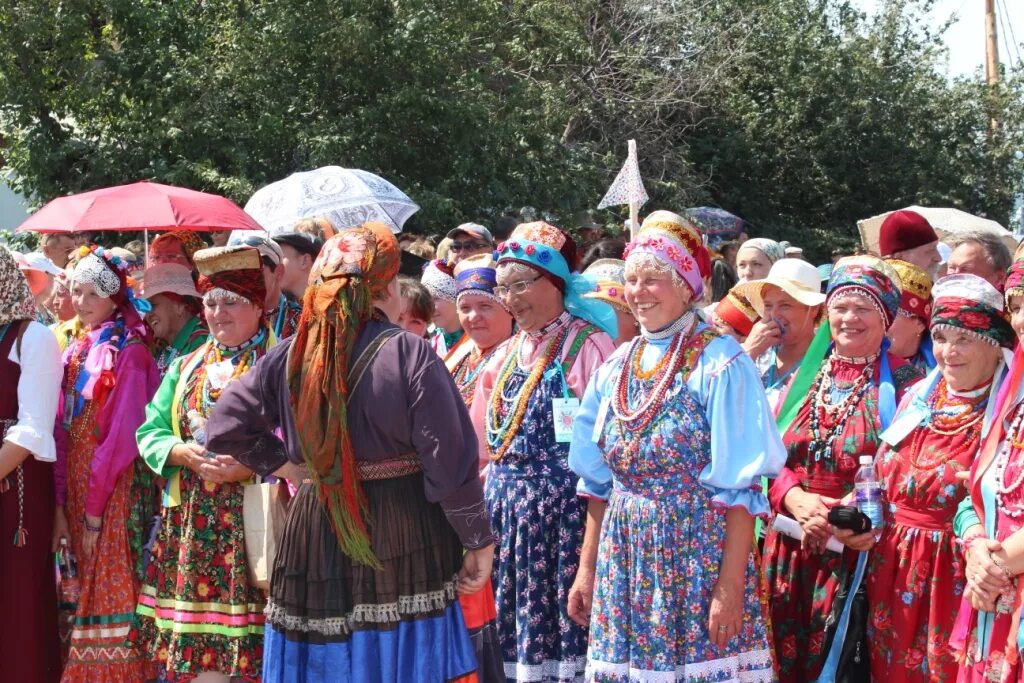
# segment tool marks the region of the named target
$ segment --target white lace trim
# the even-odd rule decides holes
[[[584,671],[586,667],[586,660],[583,656],[566,661],[546,660],[542,664],[531,665],[515,662],[504,662],[504,674],[508,679],[513,679],[518,683],[535,683],[552,679],[565,680],[576,680]]]
[[[702,662],[677,666],[674,671],[656,671],[633,668],[627,663],[616,663],[593,660],[587,661],[586,680],[591,682],[599,674],[610,675],[622,678],[632,683],[672,683],[716,679],[723,674],[730,675],[721,683],[770,683],[774,680],[769,649],[741,653],[735,656]],[[506,664],[506,675],[509,669]]]
[[[90,253],[79,261],[75,268],[73,278],[75,282],[92,285],[101,298],[108,298],[120,290],[120,280],[100,256]]]
[[[398,602],[379,604],[358,604],[348,614],[338,617],[316,619],[288,614],[285,608],[269,601],[265,609],[266,620],[275,627],[279,627],[289,631],[312,632],[327,636],[337,636],[351,633],[355,623],[389,624],[399,622],[402,617],[415,616],[445,609],[451,605],[456,598],[455,582],[447,582],[441,590],[420,594],[399,597]]]

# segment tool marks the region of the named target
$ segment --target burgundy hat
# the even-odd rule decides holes
[[[901,210],[890,213],[884,220],[880,228],[879,243],[880,256],[887,258],[898,252],[911,249],[937,241],[939,237],[928,221],[918,213],[907,210]]]

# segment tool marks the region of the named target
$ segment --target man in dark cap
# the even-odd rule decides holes
[[[889,214],[882,223],[879,236],[879,254],[885,259],[896,259],[908,262],[924,270],[934,279],[941,260],[938,250],[938,235],[928,221],[921,215],[911,210],[899,210]]]
[[[316,236],[305,232],[290,232],[276,235],[272,238],[281,249],[283,256],[284,276],[282,282],[282,288],[285,294],[293,299],[301,302],[306,289],[310,271],[316,258],[319,254],[323,241]]]

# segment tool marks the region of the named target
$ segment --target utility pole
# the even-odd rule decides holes
[[[995,5],[996,0],[985,0],[986,49],[986,82],[992,88],[999,83],[999,63]],[[993,136],[999,127],[999,120],[994,116],[990,119],[989,132],[989,137]]]

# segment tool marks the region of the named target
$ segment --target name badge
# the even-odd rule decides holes
[[[923,409],[913,405],[904,410],[900,417],[895,420],[881,435],[881,440],[893,447],[898,446],[901,441],[912,431],[919,425],[923,423],[928,416],[927,409]]]
[[[577,398],[556,398],[552,400],[552,409],[556,442],[561,443],[567,443],[571,441],[573,433],[573,426],[580,402]]]
[[[213,388],[219,390],[224,388],[230,380],[234,371],[234,367],[231,360],[224,360],[219,362],[206,365],[206,372],[208,380]]]

